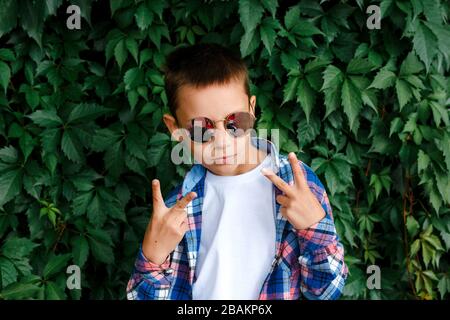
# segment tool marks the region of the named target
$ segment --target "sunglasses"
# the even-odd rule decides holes
[[[198,143],[205,143],[210,141],[214,135],[214,130],[217,122],[224,122],[224,126],[227,132],[233,137],[240,137],[245,135],[248,130],[253,128],[256,118],[251,112],[235,112],[228,115],[223,119],[214,121],[206,117],[196,117],[190,120],[190,121],[186,128],[188,130],[191,140]]]

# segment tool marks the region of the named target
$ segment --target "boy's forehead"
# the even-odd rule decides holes
[[[247,111],[248,105],[248,98],[243,87],[242,83],[232,82],[228,84],[216,85],[210,85],[200,88],[196,88],[192,86],[183,86],[178,93],[178,105],[177,114],[180,118],[182,117],[188,119],[198,116],[205,116],[219,119],[234,111]]]

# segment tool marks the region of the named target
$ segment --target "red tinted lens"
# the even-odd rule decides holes
[[[246,131],[254,127],[255,117],[251,113],[245,112],[237,112],[232,114],[231,114],[226,118],[225,125],[228,132],[232,135],[238,137],[244,135]]]
[[[191,140],[195,141],[196,142],[203,143],[208,141],[211,139],[214,127],[214,123],[209,118],[203,117],[198,117],[193,119],[192,118],[191,124],[188,129],[190,134]]]

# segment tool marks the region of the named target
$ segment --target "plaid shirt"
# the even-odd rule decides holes
[[[273,258],[272,266],[260,290],[259,300],[289,300],[300,299],[302,295],[308,299],[337,299],[341,295],[347,275],[348,269],[344,261],[344,249],[336,232],[330,204],[325,188],[311,168],[299,160],[300,165],[310,188],[321,204],[326,213],[324,218],[309,228],[302,230],[296,230],[280,212],[280,204],[274,200],[274,210],[276,210],[276,254]],[[204,197],[204,185],[206,170],[201,164],[196,163],[186,175],[183,181],[170,192],[165,202],[168,207],[173,206],[176,201],[191,191],[195,191],[198,195],[187,205],[187,212],[189,228],[182,240],[161,265],[153,263],[144,257],[141,243],[133,270],[127,286],[127,299],[140,300],[192,300],[192,286],[196,279],[195,271],[201,235],[202,206]],[[287,156],[279,154],[272,142],[260,138],[252,137],[252,143],[259,148],[264,148],[270,153],[274,172],[291,186],[294,182],[292,170]],[[273,196],[280,194],[280,190],[274,185]]]

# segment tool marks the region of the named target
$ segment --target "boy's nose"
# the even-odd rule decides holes
[[[226,131],[223,121],[221,122],[217,122],[214,131],[212,139],[215,148],[226,149],[230,143],[230,136]]]

